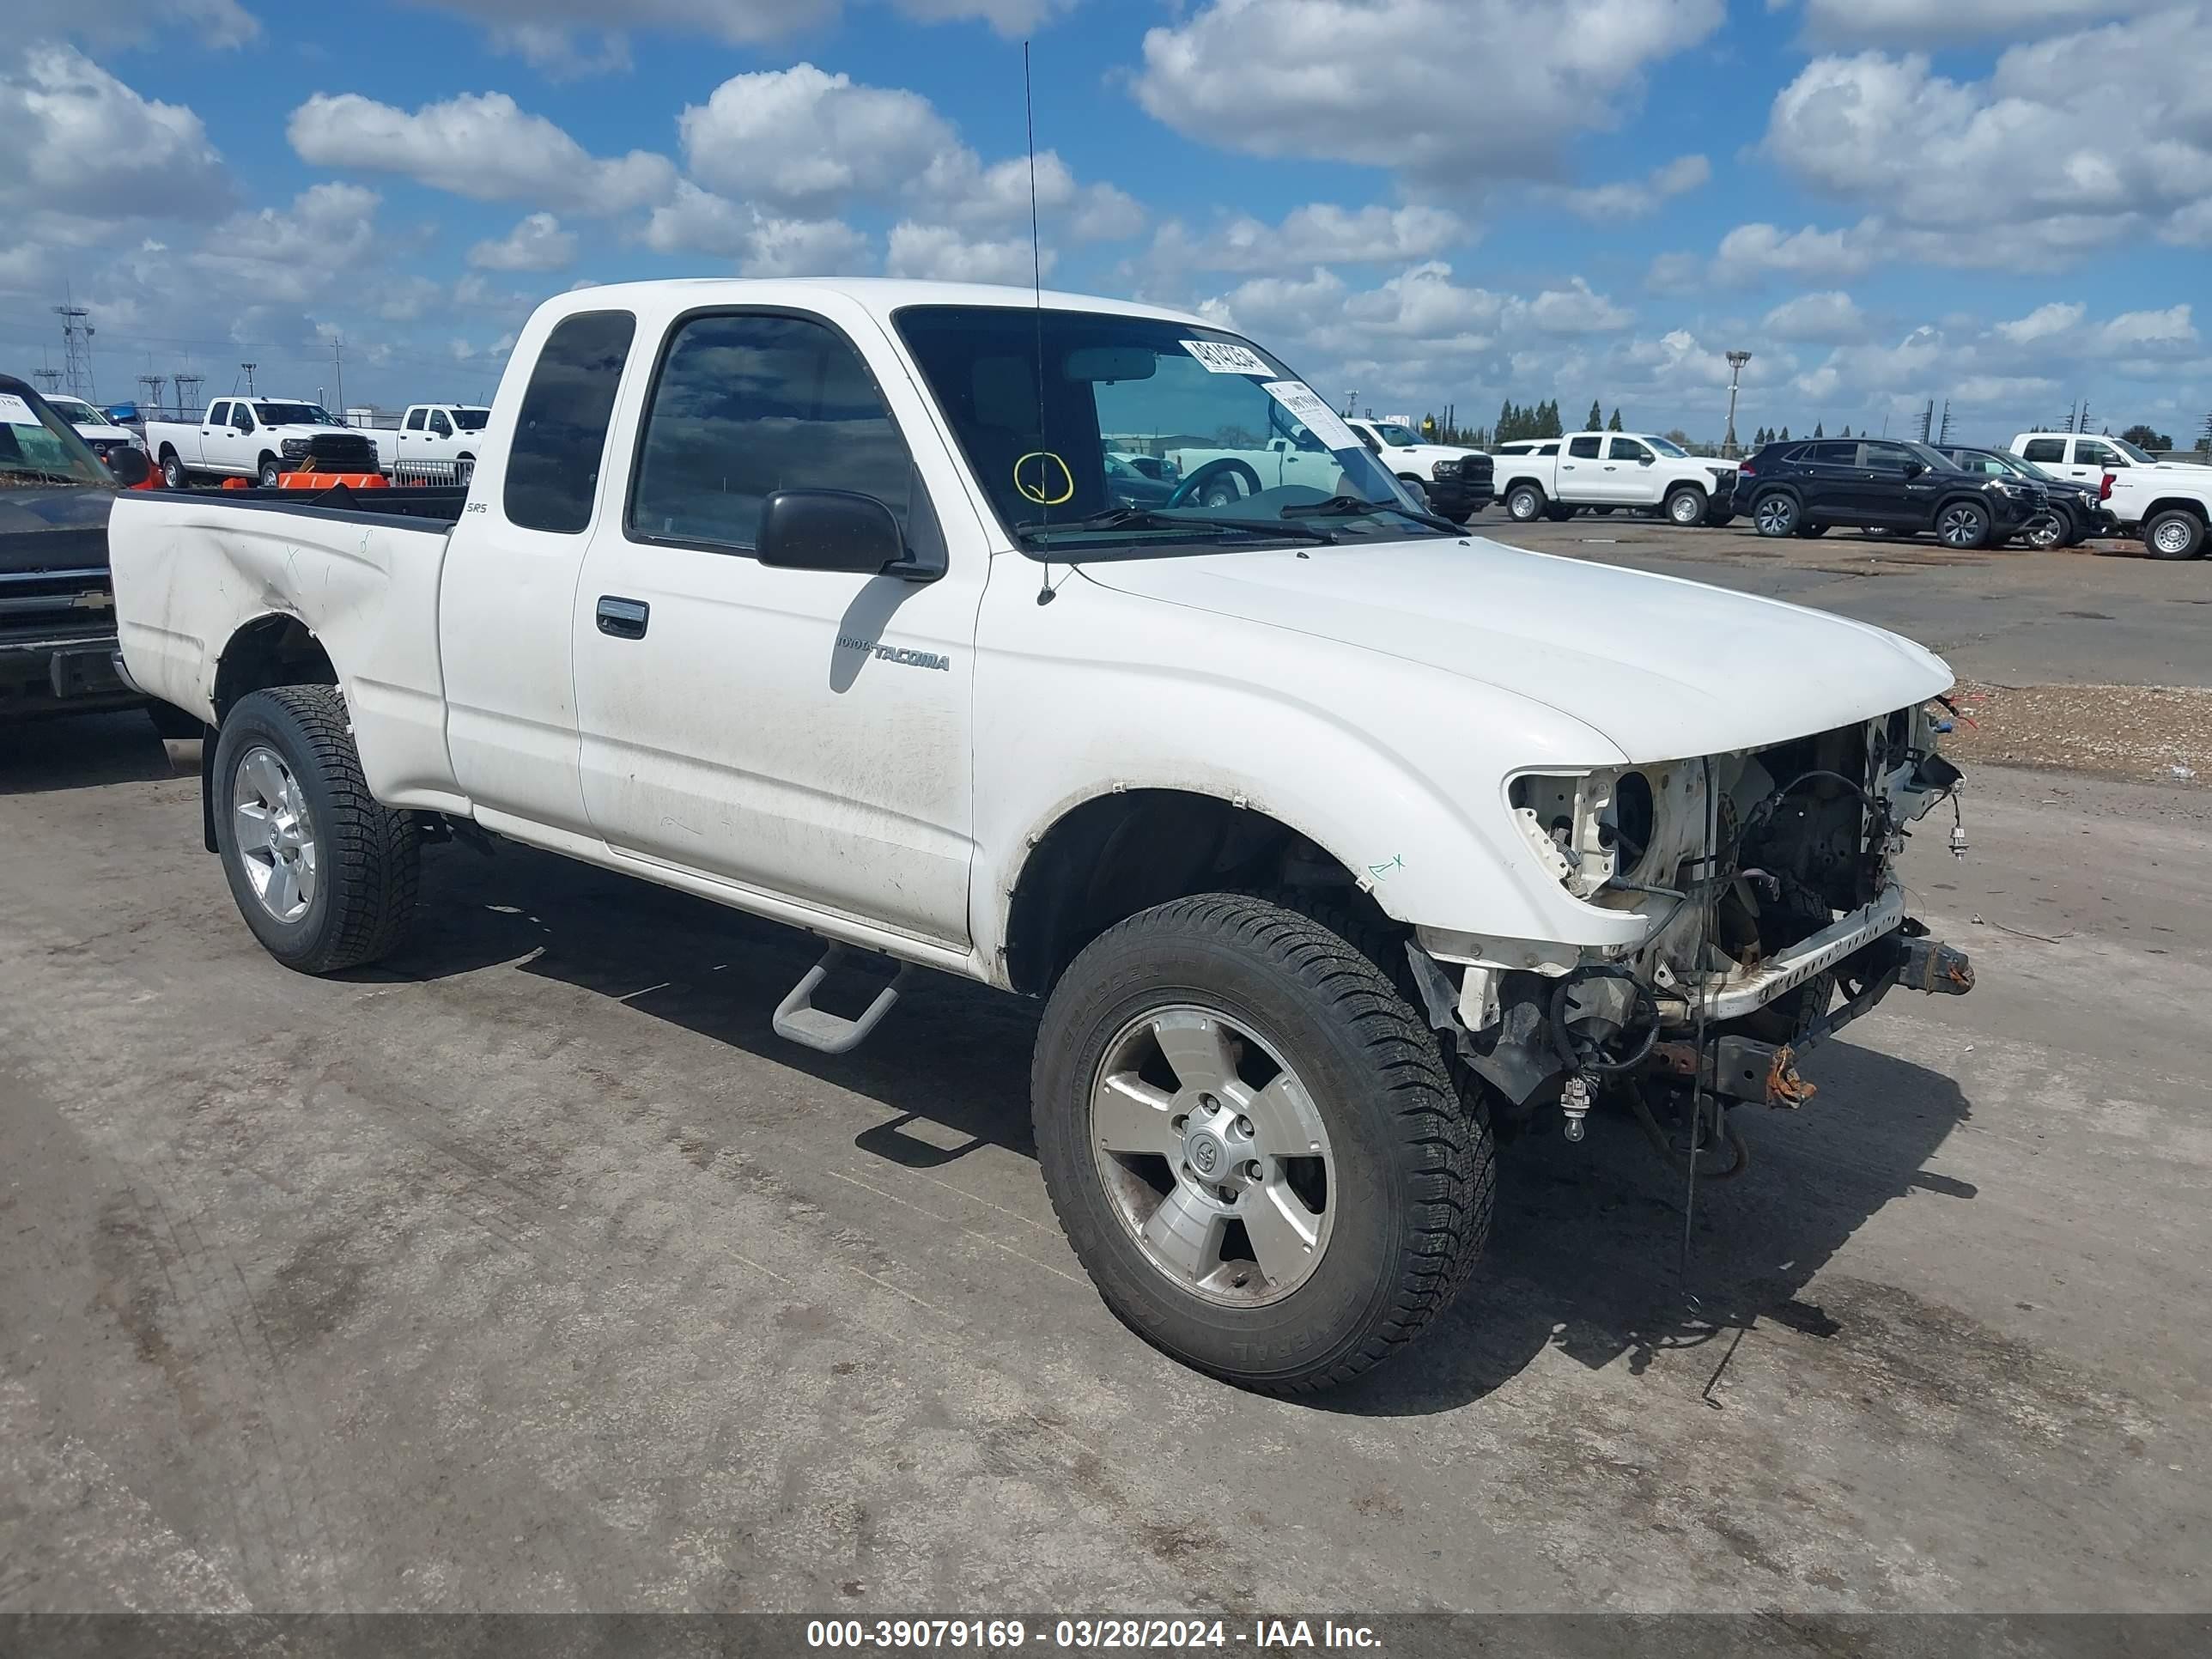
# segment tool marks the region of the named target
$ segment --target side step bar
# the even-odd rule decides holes
[[[813,1006],[811,998],[824,981],[849,954],[847,946],[832,944],[819,962],[805,974],[775,1010],[771,1024],[777,1036],[829,1055],[847,1054],[862,1043],[891,1010],[913,970],[912,964],[901,964],[896,975],[858,1018],[850,1019]]]

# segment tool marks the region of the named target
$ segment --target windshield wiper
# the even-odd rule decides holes
[[[1122,506],[1060,524],[1026,520],[1014,527],[1030,539],[1036,539],[1036,532],[1062,530],[1173,529],[1195,527],[1226,530],[1267,537],[1291,536],[1321,544],[1334,544],[1338,539],[1333,533],[1310,526],[1272,524],[1256,520],[1211,517],[1194,517],[1131,506]]]
[[[1443,517],[1388,501],[1370,501],[1355,495],[1340,495],[1312,505],[1285,507],[1282,511],[1282,516],[1346,517],[1383,512],[1393,513],[1454,536],[1464,536],[1469,533],[1465,527]]]

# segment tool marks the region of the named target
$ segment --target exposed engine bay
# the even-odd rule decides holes
[[[1893,866],[1914,823],[1946,800],[1953,804],[1952,850],[1965,851],[1957,770],[1936,751],[1944,714],[1930,705],[1755,750],[1572,775],[1526,774],[1512,781],[1508,801],[1531,852],[1572,896],[1592,906],[1632,912],[1650,923],[1638,943],[1614,950],[1560,953],[1546,961],[1440,952],[1425,939],[1415,966],[1432,1013],[1468,1067],[1492,1086],[1509,1129],[1556,1105],[1569,1139],[1581,1139],[1583,1118],[1603,1096],[1622,1097],[1662,1154],[1681,1163],[1683,1127],[1693,1149],[1729,1139],[1741,1167],[1748,1152],[1726,1128],[1723,1107],[1749,1101],[1795,1108],[1816,1091],[1797,1072],[1797,1060],[1896,987],[1962,994],[1973,982],[1965,955],[1932,940],[1907,914]],[[1677,1121],[1672,1140],[1651,1109],[1655,1102]]]

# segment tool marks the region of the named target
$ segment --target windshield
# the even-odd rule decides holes
[[[1407,516],[1422,511],[1328,404],[1276,360],[1233,335],[1184,324],[1096,312],[988,307],[909,307],[896,313],[896,323],[1006,530],[1033,556],[1058,556],[1079,546],[1087,558],[1295,541],[1398,539],[1443,533]]]
[[[2155,459],[2140,447],[2123,439],[2106,437],[2102,440],[2128,456],[2135,465],[2151,466],[2158,465]]]
[[[96,484],[113,487],[113,480],[104,465],[68,422],[49,407],[40,408],[23,394],[0,389],[0,489],[35,487],[53,484]]]
[[[1678,458],[1687,458],[1688,452],[1666,438],[1656,436],[1644,436],[1641,440],[1662,455]]]
[[[450,411],[455,427],[463,431],[478,431],[484,427],[488,419],[489,410],[484,409],[458,407]]]
[[[76,425],[111,426],[115,424],[105,412],[80,399],[63,397],[48,398],[47,403],[66,421]]]
[[[1424,443],[1424,440],[1407,427],[1399,423],[1376,423],[1375,428],[1384,442],[1394,447],[1416,447]]]
[[[252,405],[261,424],[273,426],[293,425],[320,425],[333,426],[337,424],[327,412],[319,405],[300,403],[267,403],[257,401]]]

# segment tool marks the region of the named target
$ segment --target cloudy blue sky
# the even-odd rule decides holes
[[[1729,346],[1753,350],[1739,425],[1906,425],[1927,398],[1948,398],[1967,434],[1998,438],[2089,398],[2098,425],[2146,421],[2190,442],[2211,410],[2212,0],[412,0],[282,7],[247,0],[15,0],[0,85],[0,363],[20,372],[59,358],[55,305],[68,289],[91,310],[101,397],[132,397],[136,374],[192,366],[225,392],[251,357],[262,390],[337,398],[330,343],[342,340],[349,402],[485,396],[530,306],[574,283],[663,275],[851,272],[1026,281],[1030,268],[1020,42],[1033,41],[1045,257],[1053,284],[1198,307],[1268,343],[1320,388],[1392,413],[1443,405],[1486,421],[1504,398],[1622,407],[1631,425],[1718,436]]]

